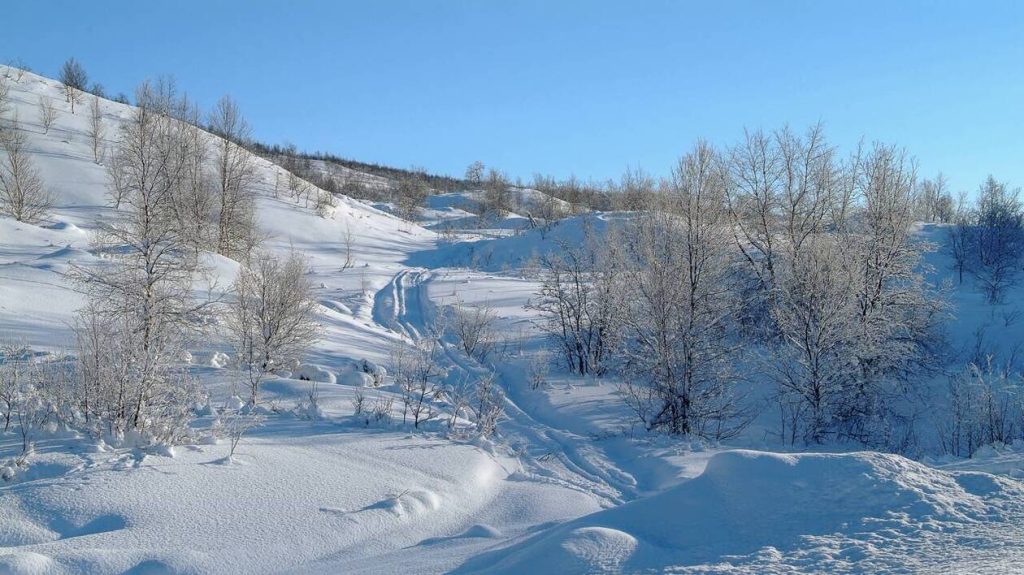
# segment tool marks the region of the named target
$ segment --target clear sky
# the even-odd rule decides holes
[[[142,79],[168,73],[205,106],[227,92],[238,100],[261,141],[294,143],[301,149],[330,151],[356,159],[459,175],[475,159],[525,179],[535,172],[603,179],[617,176],[629,165],[660,175],[700,136],[720,144],[738,140],[744,128],[805,127],[821,119],[834,142],[847,150],[861,138],[900,144],[917,156],[924,176],[943,170],[956,188],[974,189],[989,172],[1016,185],[1024,185],[1024,2],[852,1],[512,1],[181,1],[1,0],[0,5],[0,59],[20,57],[36,71],[54,77],[65,58],[74,55],[109,92],[129,92]]]

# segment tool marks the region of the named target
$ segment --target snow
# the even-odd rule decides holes
[[[777,454],[738,450],[716,453],[700,476],[659,494],[574,520],[540,533],[520,543],[472,559],[457,571],[461,573],[523,573],[527,572],[604,573],[678,567],[687,571],[741,570],[762,573],[804,571],[815,572],[850,571],[877,572],[901,568],[908,559],[902,546],[910,543],[929,547],[930,555],[912,557],[919,568],[966,572],[965,565],[974,565],[978,557],[961,557],[962,549],[947,544],[991,530],[994,525],[1020,535],[1020,528],[1011,525],[1024,514],[1023,487],[1014,481],[977,473],[939,471],[895,455],[874,453],[818,454]]]
[[[524,273],[537,257],[583,241],[587,228],[598,233],[630,214],[581,215],[533,228],[526,213],[547,199],[532,190],[520,190],[522,212],[494,221],[476,217],[477,191],[433,196],[418,223],[405,222],[379,207],[341,196],[328,217],[273,193],[276,166],[258,161],[258,214],[271,252],[302,251],[309,259],[324,336],[296,370],[267,379],[263,389],[263,424],[246,434],[229,462],[228,444],[209,433],[218,411],[245,409],[246,376],[235,369],[230,346],[216,332],[181,359],[212,395],[209,404],[197,410],[196,443],[166,448],[114,447],[54,430],[37,441],[27,468],[12,463],[21,446],[15,433],[0,433],[0,464],[11,477],[0,483],[0,573],[345,573],[443,572],[574,573],[655,571],[689,573],[898,572],[1007,572],[1022,560],[1024,513],[1024,449],[1017,445],[986,448],[973,459],[935,458],[921,462],[879,453],[790,453],[759,426],[729,445],[704,445],[648,435],[635,426],[613,380],[578,379],[552,364],[541,389],[530,389],[527,372],[544,359],[534,311],[523,309],[539,286]],[[70,326],[83,299],[65,276],[71,265],[92,266],[103,261],[89,240],[98,223],[114,214],[105,198],[106,168],[94,162],[86,134],[86,106],[71,115],[54,81],[27,73],[10,93],[38,169],[58,201],[44,223],[34,226],[0,218],[0,339],[22,341],[41,353],[63,353],[75,348]],[[507,399],[497,437],[485,439],[452,434],[438,418],[418,430],[402,424],[401,403],[389,370],[392,350],[421,340],[454,303],[492,308],[503,351],[486,367],[463,354],[449,337],[441,344],[448,385],[471,379],[491,367]],[[1007,355],[1024,336],[1024,322],[1013,319],[1019,297],[991,307],[969,286],[953,286],[950,293],[958,315],[949,343],[962,358],[972,347],[977,332]],[[224,294],[238,271],[238,261],[203,253],[206,275],[199,286]],[[391,424],[352,417],[357,393],[369,404],[391,399]],[[35,115],[39,95],[52,98],[61,114],[45,135]],[[108,144],[131,108],[102,101]],[[940,252],[930,256],[936,281],[949,277],[949,262]],[[316,417],[308,417],[312,382],[319,382]],[[920,237],[941,242],[941,228],[925,227]]]

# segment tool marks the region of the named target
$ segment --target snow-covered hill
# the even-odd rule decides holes
[[[282,254],[294,248],[308,255],[324,334],[295,377],[271,378],[264,386],[265,422],[243,439],[232,465],[223,464],[229,447],[204,431],[196,444],[167,447],[112,446],[56,429],[37,442],[28,467],[0,485],[0,573],[376,573],[414,572],[599,573],[664,571],[685,573],[858,572],[1007,572],[1020,562],[1024,490],[1015,479],[1024,469],[1024,456],[1008,446],[984,451],[975,460],[931,460],[928,465],[877,453],[776,454],[783,446],[753,432],[725,446],[683,443],[637,431],[613,381],[575,378],[554,367],[540,375],[530,371],[546,363],[535,311],[524,309],[539,285],[517,272],[533,258],[582,241],[585,229],[597,230],[626,214],[579,215],[542,228],[515,214],[500,223],[472,221],[471,195],[435,196],[419,225],[343,196],[326,216],[272,192],[279,166],[259,160],[257,210],[267,249]],[[65,275],[71,262],[90,265],[101,261],[90,235],[114,213],[106,198],[106,167],[92,158],[85,105],[72,116],[56,82],[31,74],[11,85],[12,112],[26,131],[32,158],[57,201],[42,224],[29,226],[0,216],[0,339],[20,340],[42,354],[74,351],[71,321],[84,300]],[[444,422],[450,406],[438,401],[434,418],[419,430],[401,423],[400,396],[392,380],[370,388],[361,362],[390,367],[397,349],[411,349],[456,305],[491,309],[500,347],[491,360],[504,394],[504,419],[490,440],[449,433]],[[194,428],[208,431],[214,417],[210,409],[227,404],[238,381],[224,338],[214,333],[191,351],[191,369],[211,395],[210,405],[199,410]],[[963,349],[982,325],[990,339],[1021,337],[1008,305],[994,311],[964,286],[953,290],[961,315],[952,346]],[[455,386],[479,376],[485,369],[449,338],[440,343],[445,385]],[[102,101],[107,145],[112,145],[131,107]],[[394,401],[391,424],[355,416],[358,398],[368,403]],[[230,283],[239,264],[215,254],[203,255],[222,287]],[[45,134],[37,112],[39,97],[52,99],[60,114]],[[305,398],[318,379],[320,417],[293,408]],[[21,451],[18,436],[0,432],[0,463]],[[949,264],[935,254],[936,273],[946,274]],[[531,390],[532,376],[542,376],[547,385]],[[522,202],[545,201],[531,193]]]

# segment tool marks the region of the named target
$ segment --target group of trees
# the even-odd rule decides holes
[[[188,349],[200,340],[213,337],[220,322],[228,328],[220,333],[233,343],[240,368],[249,375],[250,405],[257,403],[259,382],[264,375],[295,364],[317,336],[314,300],[304,260],[295,254],[283,260],[256,249],[259,243],[254,202],[254,166],[251,153],[237,143],[247,136],[247,126],[230,98],[222,99],[207,121],[224,138],[212,138],[200,128],[200,110],[185,97],[178,97],[172,82],[144,83],[136,93],[137,106],[119,128],[107,166],[114,216],[100,223],[92,243],[105,256],[100,263],[74,266],[70,275],[87,299],[75,322],[77,361],[60,358],[41,361],[25,348],[5,348],[0,375],[0,414],[6,427],[17,423],[24,436],[25,450],[30,449],[30,435],[45,424],[61,424],[119,441],[133,435],[160,442],[177,442],[190,432],[188,424],[204,393],[187,368]],[[38,203],[26,200],[37,177],[24,152],[24,132],[6,122],[1,133],[5,154],[0,172],[5,210],[21,220],[39,217]],[[242,262],[238,278],[225,300],[215,296],[200,261],[200,251],[218,251]]]
[[[822,442],[830,438],[898,448],[906,432],[901,401],[910,396],[912,375],[923,370],[937,347],[936,329],[946,309],[940,293],[925,281],[921,255],[927,247],[909,235],[920,202],[914,162],[902,150],[880,144],[840,159],[817,126],[801,136],[788,130],[748,133],[740,144],[723,150],[701,142],[677,164],[670,178],[660,183],[632,172],[624,178],[636,214],[625,224],[542,261],[542,288],[532,305],[544,311],[545,325],[568,367],[582,375],[615,371],[622,379],[625,398],[647,429],[715,439],[734,435],[750,420],[752,407],[742,394],[754,380],[772,382],[782,422],[780,433],[788,441]]]
[[[11,217],[20,222],[37,223],[42,220],[52,204],[52,198],[31,157],[28,146],[28,134],[22,126],[10,103],[10,80],[19,81],[20,74],[12,74],[9,66],[0,78],[0,214]]]
[[[1021,201],[1019,189],[1010,189],[1007,184],[989,176],[979,189],[974,205],[970,206],[963,201],[954,215],[954,225],[949,228],[947,245],[960,281],[963,282],[965,273],[971,274],[990,303],[1000,303],[1004,300],[1007,289],[1017,283],[1024,260],[1024,205]]]

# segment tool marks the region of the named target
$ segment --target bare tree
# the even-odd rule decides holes
[[[9,99],[10,87],[6,76],[0,76],[0,121],[5,116],[9,108]]]
[[[482,185],[485,171],[485,165],[479,160],[470,164],[466,169],[464,178],[469,185],[477,189]]]
[[[74,105],[82,99],[82,93],[86,90],[88,83],[88,77],[84,69],[79,62],[72,57],[65,61],[61,69],[59,77],[67,101],[70,105],[72,114],[74,114]]]
[[[20,58],[13,58],[8,60],[7,59],[4,75],[5,78],[13,78],[16,83],[20,83],[27,71],[31,71],[30,67]]]
[[[348,222],[346,221],[343,226],[342,237],[342,241],[345,259],[343,263],[340,271],[344,271],[353,267],[355,263],[353,250],[354,246],[354,235]]]
[[[976,214],[977,224],[974,232],[976,251],[975,275],[982,290],[991,303],[1001,303],[1007,289],[1017,282],[1024,250],[1024,208],[1019,198],[1019,190],[1010,190],[1007,185],[989,176],[980,189]]]
[[[489,173],[485,182],[483,182],[484,188],[481,200],[481,215],[489,217],[502,218],[514,210],[514,196],[506,176],[493,168]]]
[[[328,216],[332,213],[332,209],[337,205],[333,194],[327,191],[319,189],[314,189],[315,197],[314,210],[318,216],[326,218]]]
[[[561,242],[558,252],[541,257],[542,273],[540,291],[527,307],[541,311],[544,319],[540,326],[555,343],[570,370],[582,375],[603,375],[607,369],[607,359],[617,342],[625,300],[621,291],[625,277],[619,247],[621,238],[611,235],[598,237],[589,226],[585,230],[585,239],[579,246]]]
[[[654,197],[654,190],[656,186],[656,181],[639,168],[634,168],[626,171],[619,182],[614,188],[618,195],[620,209],[628,211],[640,211],[648,208],[651,204]]]
[[[216,228],[217,196],[214,182],[208,167],[211,157],[208,135],[200,128],[200,112],[197,105],[182,96],[174,106],[174,116],[181,122],[175,133],[175,145],[184,159],[181,178],[173,193],[171,206],[184,243],[193,249],[197,256],[201,250],[213,250],[216,246]]]
[[[920,255],[927,246],[910,236],[916,202],[915,164],[904,151],[890,146],[877,145],[854,158],[838,186],[851,186],[848,220],[833,223],[834,229],[808,235],[801,250],[777,261],[776,284],[771,312],[777,331],[770,369],[780,387],[780,405],[783,415],[783,437],[819,443],[830,437],[901,450],[906,431],[900,427],[905,418],[893,407],[906,392],[905,379],[926,366],[936,347],[935,327],[944,315],[945,305],[940,293],[926,283]]]
[[[217,104],[209,119],[211,131],[221,137],[215,150],[217,192],[219,197],[217,252],[232,257],[247,255],[258,244],[253,186],[255,179],[255,167],[252,160],[253,155],[241,145],[250,138],[250,129],[236,103],[228,96],[224,96]]]
[[[38,113],[40,122],[44,129],[44,134],[46,134],[55,122],[57,115],[57,111],[53,103],[52,99],[46,96],[40,95],[38,99]]]
[[[417,218],[429,194],[429,189],[424,181],[415,175],[400,179],[395,190],[397,214],[403,219],[411,221]]]
[[[312,286],[306,276],[307,264],[299,254],[293,252],[286,259],[282,260],[268,253],[256,253],[249,264],[240,270],[234,286],[237,297],[230,310],[227,322],[240,367],[247,372],[250,389],[250,404],[254,405],[258,402],[259,388],[264,376],[295,365],[318,338],[319,328],[315,318],[317,306]]]
[[[737,246],[766,291],[772,290],[778,259],[784,255],[791,257],[798,253],[809,237],[823,230],[838,199],[835,186],[836,174],[833,149],[827,144],[821,125],[815,125],[802,138],[786,129],[769,134],[748,131],[744,142],[730,151],[728,189],[727,200],[734,224]]]
[[[115,156],[123,169],[124,205],[118,219],[103,226],[95,238],[98,246],[112,255],[111,263],[101,268],[77,267],[74,275],[86,291],[90,305],[82,311],[79,356],[92,358],[93,367],[84,373],[83,389],[95,391],[91,395],[104,399],[95,403],[95,416],[116,436],[133,429],[172,441],[186,432],[192,404],[200,392],[186,372],[174,366],[189,340],[208,319],[210,302],[195,299],[192,282],[198,265],[184,245],[171,210],[173,194],[184,175],[185,160],[177,146],[176,132],[180,123],[154,109],[152,88],[145,83],[136,94],[140,104],[122,127]]]
[[[100,163],[103,149],[102,144],[105,132],[99,98],[94,95],[90,101],[89,112],[90,110],[89,122],[87,133],[90,139],[95,164]]]
[[[727,337],[735,303],[728,239],[725,181],[716,152],[703,141],[680,160],[663,192],[661,209],[642,215],[625,236],[630,264],[626,285],[630,286],[622,347],[624,388],[628,403],[648,428],[673,434],[717,439],[736,435],[749,420],[736,393],[738,345]]]
[[[467,306],[457,301],[451,311],[450,328],[457,339],[464,352],[470,357],[481,363],[485,362],[493,350],[497,342],[494,326],[495,316],[493,308],[487,303],[476,306]]]
[[[933,179],[921,180],[917,196],[916,216],[926,222],[936,222],[947,223],[952,221],[954,216],[954,202],[948,188],[948,179],[941,172]]]
[[[27,134],[21,129],[16,117],[10,123],[0,126],[0,196],[0,212],[22,222],[35,223],[40,221],[52,205],[52,199],[33,163],[27,148]]]
[[[962,285],[965,271],[970,269],[972,250],[974,243],[974,228],[972,224],[972,216],[966,206],[966,194],[962,192],[952,221],[953,225],[948,228],[946,245],[948,253],[952,256],[954,262],[953,266],[958,275],[958,283]]]
[[[473,419],[479,434],[484,437],[490,437],[496,432],[498,424],[504,414],[503,406],[505,399],[504,393],[497,384],[497,380],[494,372],[489,372],[476,382],[476,390],[473,414]]]
[[[262,424],[263,418],[259,413],[247,412],[240,410],[230,410],[226,409],[219,415],[214,429],[215,435],[227,438],[229,442],[229,454],[222,460],[226,463],[231,463],[237,448],[241,440],[246,433]]]
[[[400,388],[403,406],[403,424],[407,423],[411,417],[415,428],[433,416],[433,402],[444,392],[438,381],[447,373],[436,361],[436,355],[440,344],[437,337],[426,337],[416,342],[412,350],[406,350],[403,342],[398,342],[392,352],[392,363],[391,370]]]

